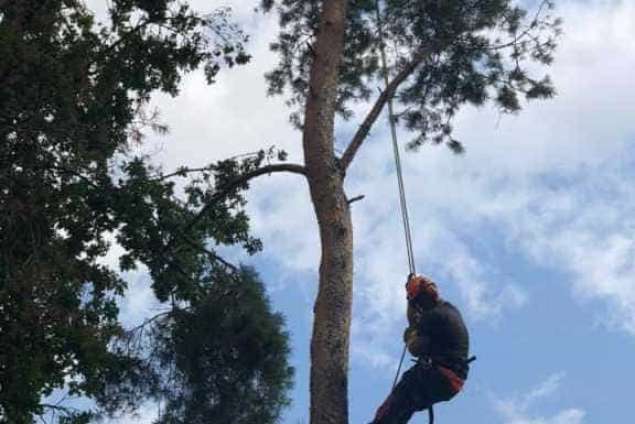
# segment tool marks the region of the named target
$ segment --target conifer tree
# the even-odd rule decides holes
[[[344,188],[345,175],[389,99],[394,99],[400,124],[412,133],[411,148],[428,143],[448,145],[454,152],[463,152],[463,143],[453,136],[452,119],[462,106],[493,103],[504,112],[518,112],[525,100],[550,98],[555,91],[548,76],[542,74],[542,67],[551,63],[561,22],[552,15],[553,3],[549,0],[538,2],[530,13],[518,1],[500,0],[261,0],[264,11],[275,10],[279,15],[280,32],[271,49],[279,54],[279,64],[267,74],[270,93],[287,95],[288,103],[293,109],[291,119],[302,131],[304,169],[319,228],[322,251],[311,347],[311,424],[342,424],[348,422],[347,378],[353,277],[353,232],[349,204]],[[335,116],[352,119],[351,104],[368,101],[371,105],[350,140],[335,139]],[[389,60],[389,82],[377,96],[376,87],[384,82],[381,61],[382,49],[386,49]]]
[[[242,268],[235,273],[219,275],[207,290],[204,297],[187,308],[176,308],[152,326],[148,343],[152,346],[151,365],[159,376],[161,412],[156,424],[204,424],[209,422],[244,424],[254,423],[271,424],[278,422],[283,408],[290,403],[286,393],[290,387],[293,370],[286,362],[290,350],[282,316],[272,312],[262,283],[252,269]]]

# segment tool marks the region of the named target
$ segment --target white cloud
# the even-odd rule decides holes
[[[549,417],[528,418],[523,416],[511,416],[506,419],[505,424],[582,424],[585,416],[584,411],[577,409],[566,409],[553,416]]]
[[[169,306],[162,305],[156,298],[153,290],[151,286],[151,280],[147,273],[147,269],[144,268],[137,271],[123,274],[122,277],[128,282],[128,289],[125,297],[119,303],[121,321],[126,328],[130,328],[139,324],[148,318],[168,310]]]
[[[455,158],[438,149],[426,149],[419,154],[405,155],[408,195],[420,233],[415,232],[415,241],[424,245],[419,257],[429,264],[446,264],[452,280],[461,287],[468,306],[477,317],[498,313],[500,305],[512,303],[521,306],[528,296],[513,283],[499,287],[501,295],[494,295],[482,275],[495,273],[497,264],[479,262],[479,255],[451,234],[457,227],[476,235],[487,225],[495,225],[505,237],[510,250],[524,253],[540,264],[569,272],[574,292],[582,297],[605,299],[614,311],[612,319],[633,332],[635,316],[634,222],[635,200],[632,166],[620,162],[633,148],[632,114],[635,110],[635,89],[631,84],[630,71],[635,65],[635,48],[627,34],[635,33],[635,6],[622,2],[569,2],[560,9],[566,21],[565,36],[553,72],[560,94],[555,100],[530,107],[518,117],[506,117],[496,126],[496,116],[486,111],[466,111],[459,120],[459,131],[468,148],[465,157]],[[427,244],[423,232],[432,233],[435,241]],[[379,187],[371,176],[367,187]]]
[[[538,416],[529,412],[529,411],[538,401],[552,397],[560,388],[564,375],[563,373],[558,373],[550,376],[544,381],[523,395],[505,399],[499,399],[493,396],[493,401],[494,407],[502,419],[504,424],[582,424],[585,416],[585,411],[575,408],[565,409],[549,417]]]
[[[553,374],[540,384],[532,389],[522,398],[521,409],[525,410],[529,408],[531,404],[543,398],[553,395],[559,388],[565,376],[563,372]]]

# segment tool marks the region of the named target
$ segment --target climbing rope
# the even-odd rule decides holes
[[[409,219],[402,168],[396,129],[392,96],[390,96],[387,101],[388,107],[388,118],[391,134],[394,157],[394,161],[396,170],[403,227],[404,229],[406,247],[410,274],[415,274],[416,272]],[[379,1],[375,1],[376,11],[376,17],[380,42],[380,51],[383,77],[386,88],[389,84],[389,73],[387,63],[384,41],[384,36]],[[406,347],[404,347],[399,365],[393,384],[393,390],[396,385],[401,369],[405,355]]]
[[[396,127],[396,121],[393,104],[392,96],[389,96],[387,101],[388,111],[388,118],[391,135],[396,173],[397,178],[400,204],[408,261],[410,275],[416,274],[416,270],[413,249],[412,237],[403,177]],[[380,50],[382,70],[385,87],[389,86],[389,74],[384,41],[384,37],[379,0],[375,0],[375,4],[376,18],[380,43]],[[406,352],[406,343],[404,345],[396,374],[393,381],[392,390],[394,390],[399,378]],[[434,424],[434,411],[432,405],[428,409],[429,424]]]
[[[410,225],[404,185],[402,168],[396,129],[396,122],[393,105],[392,96],[390,96],[387,101],[388,109],[388,117],[391,134],[395,166],[396,170],[400,201],[400,206],[405,238],[410,274],[416,274]],[[389,73],[387,63],[384,41],[384,37],[379,2],[380,1],[376,1],[376,14],[380,43],[380,50],[382,65],[382,70],[384,82],[386,87],[389,85]]]

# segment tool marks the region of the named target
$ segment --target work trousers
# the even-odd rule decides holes
[[[406,424],[415,412],[425,410],[437,402],[448,401],[459,392],[436,366],[422,362],[418,363],[405,372],[402,377],[389,396],[379,408],[374,419],[371,424]]]

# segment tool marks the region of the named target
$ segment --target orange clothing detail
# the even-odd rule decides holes
[[[437,368],[446,378],[455,392],[456,394],[462,390],[464,384],[464,380],[457,376],[453,371],[448,368],[438,365]]]

